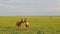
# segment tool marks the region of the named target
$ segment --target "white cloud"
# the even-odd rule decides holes
[[[6,4],[0,3],[0,8],[11,9],[15,9],[17,7],[15,6]]]
[[[28,8],[24,7],[19,7],[11,5],[5,4],[0,4],[0,8],[10,9],[14,9],[18,11],[25,10],[23,11],[27,11],[28,9],[28,11],[33,10],[37,11],[37,10],[41,11],[39,10],[60,10],[60,8],[56,7],[57,8],[30,8],[26,7]]]
[[[23,11],[23,10],[26,10],[27,11],[27,10],[32,10],[33,11],[33,10],[36,10],[36,11],[39,10],[40,11],[40,10],[60,10],[60,0],[57,0],[56,1],[54,0],[54,2],[53,1],[52,2],[50,0],[46,0],[44,1],[44,0],[40,0],[40,1],[39,0],[35,0],[35,1],[34,0],[8,0],[8,1],[5,1],[5,3],[0,3],[0,8],[6,8],[6,9],[14,9],[18,11]],[[36,6],[36,5],[32,5],[32,6],[28,5],[25,6],[25,5],[21,5],[21,6],[15,6],[15,5],[11,5],[12,3],[21,3],[22,4],[22,3],[26,3],[27,2],[29,4],[29,3],[37,3],[38,5]],[[46,5],[46,2],[48,3],[48,5]],[[41,4],[38,4],[38,3],[41,3]],[[43,5],[46,5],[46,6],[43,6]],[[43,4],[45,2],[45,4]],[[7,3],[9,3],[7,4]],[[40,6],[40,5],[42,5]],[[50,1],[50,2],[49,1]],[[43,2],[43,3],[42,2]],[[5,3],[6,3],[6,4]],[[11,3],[11,4],[10,4]],[[42,4],[43,4],[43,5]],[[41,7],[42,6],[42,7]]]
[[[31,15],[29,14],[34,15],[57,15],[55,14],[59,15],[60,13],[59,14],[60,8],[60,1],[58,0],[54,1],[56,0],[39,0],[41,1],[37,0],[7,0],[9,1],[4,1],[0,2],[0,14],[1,15],[2,14],[3,15],[7,14],[5,15],[9,14],[7,15],[13,15],[11,14],[16,15]],[[3,12],[4,12],[6,14],[3,14]],[[2,13],[1,11],[2,11],[3,11]],[[1,9],[2,9],[3,10],[1,10]],[[55,12],[54,13],[54,11],[55,11]]]

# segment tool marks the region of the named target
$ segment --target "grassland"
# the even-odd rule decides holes
[[[0,16],[0,34],[60,34],[60,16]],[[25,30],[25,25],[23,23],[20,30],[17,30],[16,22],[21,18],[24,18],[22,19],[27,18],[28,18],[28,19],[30,23],[30,28],[27,30]]]

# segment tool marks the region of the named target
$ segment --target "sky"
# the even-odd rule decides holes
[[[43,16],[41,15],[46,16],[44,15],[52,16],[50,15],[55,16],[60,16],[60,0],[0,0],[0,16],[38,16],[36,15],[41,16],[39,15]]]

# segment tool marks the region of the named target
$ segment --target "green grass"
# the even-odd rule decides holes
[[[60,34],[60,16],[0,16],[0,34]],[[28,18],[28,19],[30,23],[30,28],[27,30],[25,30],[25,25],[23,23],[20,30],[17,30],[16,22],[21,18],[24,18],[22,19],[27,18]]]

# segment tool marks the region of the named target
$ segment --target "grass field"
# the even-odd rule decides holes
[[[0,34],[60,34],[60,16],[0,16]],[[28,19],[30,23],[30,28],[27,30],[25,30],[25,25],[23,23],[20,30],[17,30],[17,26],[15,25],[17,21],[21,18],[23,18],[24,20],[25,17],[28,18]]]

